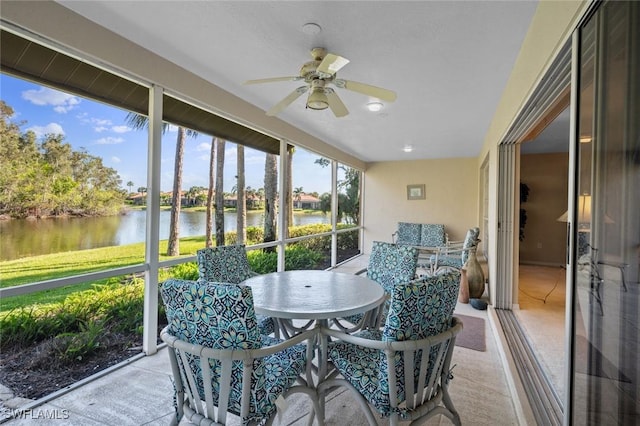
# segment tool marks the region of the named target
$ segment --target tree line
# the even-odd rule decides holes
[[[15,111],[0,99],[0,191],[0,214],[16,218],[79,215],[108,215],[120,213],[127,194],[121,187],[121,181],[117,171],[104,165],[101,158],[89,154],[84,149],[74,150],[61,134],[47,134],[39,142],[34,131],[20,132],[20,125],[11,121]]]
[[[32,131],[20,133],[20,124],[12,123],[13,109],[0,99],[0,138],[0,213],[11,217],[79,215],[106,215],[119,213],[128,194],[121,186],[122,182],[116,170],[103,165],[101,158],[88,154],[84,149],[74,151],[63,135],[47,134],[40,143]],[[209,184],[207,198],[206,246],[216,245],[224,245],[224,224],[223,173],[226,141],[212,136],[209,166]],[[267,154],[265,159],[264,186],[264,242],[276,241],[276,233],[278,169],[276,154]],[[342,166],[346,178],[340,182],[338,216],[352,223],[359,223],[359,171]],[[246,239],[246,197],[244,161],[244,147],[238,143],[236,184],[237,204],[237,244],[244,244]],[[196,137],[196,131],[178,127],[174,168],[173,194],[181,194],[184,145],[188,137]],[[180,254],[179,243],[179,217],[181,208],[180,197],[173,197],[167,255],[176,256]],[[299,197],[302,188],[291,188],[291,169],[295,147],[288,146],[289,166],[286,171],[288,186],[285,192],[289,223],[293,223],[293,197]],[[148,117],[130,112],[125,120],[133,127],[139,129],[147,127]],[[321,199],[321,209],[328,212],[331,208],[330,194],[322,194]],[[329,160],[323,158],[315,162],[323,167],[329,166]],[[167,130],[169,123],[163,123],[163,132]],[[286,226],[283,231],[286,238],[289,232]],[[132,187],[134,182],[127,182],[127,186]]]

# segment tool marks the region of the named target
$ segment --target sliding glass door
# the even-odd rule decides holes
[[[639,386],[640,372],[639,312],[640,216],[640,3],[610,1],[602,4],[579,30],[578,120],[576,124],[577,154],[575,212],[572,222],[574,294],[573,300],[572,379],[571,423],[581,425],[612,424],[638,424],[640,420]]]

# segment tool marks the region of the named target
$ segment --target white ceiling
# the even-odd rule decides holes
[[[351,113],[345,118],[335,118],[329,110],[317,111],[304,109],[305,95],[279,114],[279,118],[365,161],[463,157],[477,156],[536,8],[537,1],[201,1],[59,1],[65,6],[173,62],[266,111],[301,84],[297,80],[256,85],[243,85],[244,80],[297,75],[302,64],[310,59],[309,50],[320,46],[352,61],[338,72],[338,77],[394,90],[399,98],[375,114],[366,110],[367,96],[341,89],[335,89]],[[309,22],[317,23],[323,30],[318,36],[302,33],[302,25]],[[402,150],[408,143],[415,148],[409,155]]]

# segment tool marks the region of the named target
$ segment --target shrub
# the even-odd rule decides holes
[[[93,322],[82,326],[78,333],[64,333],[55,337],[53,346],[56,357],[60,362],[68,364],[78,361],[97,352],[100,347],[100,339],[103,332],[103,327],[101,323]]]
[[[308,249],[301,246],[291,246],[285,250],[285,270],[316,269],[324,257],[322,254]],[[263,251],[255,250],[248,253],[248,258],[251,269],[260,274],[266,274],[277,270],[277,252],[273,251]]]

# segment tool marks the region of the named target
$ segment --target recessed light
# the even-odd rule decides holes
[[[383,108],[383,104],[380,102],[370,102],[367,104],[367,108],[371,111],[373,112],[377,112],[379,111]]]
[[[304,34],[311,35],[315,35],[319,34],[322,30],[322,29],[318,24],[314,23],[307,23],[302,26],[302,30]]]
[[[590,143],[592,140],[593,139],[589,136],[581,136],[580,139],[580,143]]]
[[[404,152],[408,153],[413,151],[413,149],[412,145],[405,145],[403,149]]]

